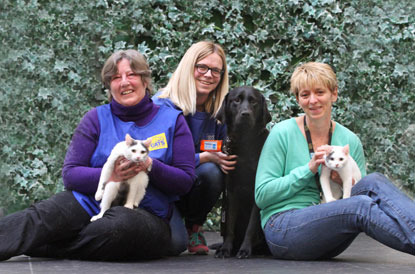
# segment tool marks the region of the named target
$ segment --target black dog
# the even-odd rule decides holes
[[[265,99],[261,93],[252,87],[243,86],[234,89],[227,94],[217,116],[218,121],[226,124],[228,141],[224,145],[224,152],[231,155],[237,155],[237,163],[235,169],[229,172],[226,177],[225,194],[225,225],[224,242],[221,247],[217,249],[215,257],[219,258],[228,257],[236,255],[237,258],[247,258],[254,254],[267,254],[269,253],[260,224],[260,218],[259,209],[255,203],[254,198],[254,193],[255,179],[258,161],[264,143],[269,133],[266,128],[266,124],[271,121],[271,116],[267,108]]]

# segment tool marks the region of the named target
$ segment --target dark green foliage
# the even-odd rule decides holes
[[[221,43],[227,52],[231,86],[252,85],[261,90],[268,100],[274,123],[300,113],[295,100],[289,92],[289,78],[293,70],[299,63],[313,60],[327,62],[335,67],[339,79],[340,99],[335,107],[334,118],[358,134],[364,145],[369,171],[378,171],[384,173],[411,192],[415,191],[414,161],[415,75],[415,8],[412,0],[394,1],[371,0],[367,1],[301,0],[276,1],[272,0],[234,1],[102,0],[91,1],[59,0],[2,0],[0,4],[0,132],[0,155],[2,159],[0,169],[0,206],[12,211],[62,190],[61,169],[66,150],[75,127],[88,109],[106,102],[106,95],[100,83],[99,73],[105,59],[116,49],[133,48],[138,49],[147,56],[153,72],[153,78],[156,89],[163,86],[188,47],[195,42],[206,39]]]

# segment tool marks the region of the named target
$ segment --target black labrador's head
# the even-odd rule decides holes
[[[252,130],[260,130],[265,128],[266,124],[271,121],[271,116],[268,110],[265,98],[259,91],[252,87],[248,86],[242,86],[233,89],[225,97],[216,117],[219,121],[226,124],[228,133]]]

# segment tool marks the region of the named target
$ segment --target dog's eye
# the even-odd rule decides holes
[[[239,103],[241,102],[241,99],[238,97],[234,99],[234,102]]]
[[[134,149],[131,150],[133,154],[134,153],[137,151]]]

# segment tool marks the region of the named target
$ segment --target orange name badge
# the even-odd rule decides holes
[[[217,152],[221,151],[222,144],[222,140],[201,140],[201,144],[200,149],[202,151]]]

